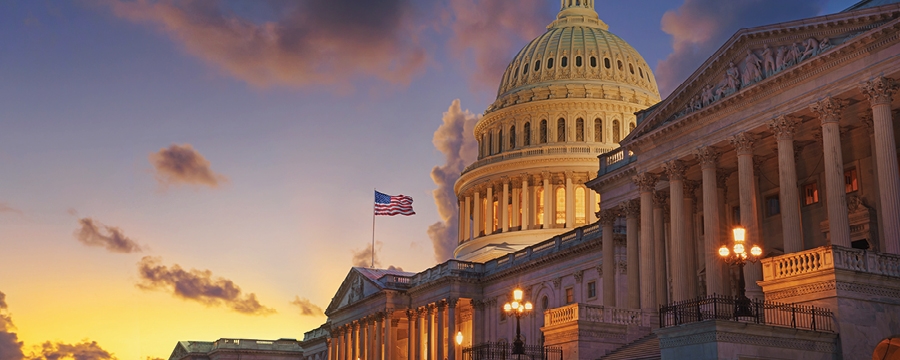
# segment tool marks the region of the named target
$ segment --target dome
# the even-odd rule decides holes
[[[534,100],[535,88],[549,88],[553,85],[560,85],[564,88],[579,85],[588,87],[607,84],[620,86],[625,85],[636,92],[659,99],[658,89],[649,66],[639,53],[625,41],[608,31],[608,25],[601,20],[594,8],[594,0],[562,0],[562,8],[556,20],[548,26],[548,31],[530,42],[519,52],[508,66],[502,78],[498,91],[497,102],[490,106],[488,112],[513,104]]]

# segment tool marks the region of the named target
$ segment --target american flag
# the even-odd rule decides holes
[[[374,207],[375,215],[384,215],[388,216],[401,215],[409,216],[415,214],[412,207],[413,200],[412,197],[403,195],[392,196],[376,191],[375,192],[375,205]]]

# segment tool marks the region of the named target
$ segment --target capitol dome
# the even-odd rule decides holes
[[[618,143],[636,126],[635,113],[660,101],[656,83],[648,64],[629,44],[609,31],[594,9],[594,0],[561,0],[560,12],[546,32],[526,45],[509,64],[500,82],[496,101],[488,107],[483,118],[475,125],[474,134],[478,142],[478,160],[464,169],[455,187],[459,205],[459,245],[455,251],[457,260],[484,261],[534,244],[578,227],[595,223],[599,200],[595,192],[584,185],[598,170],[597,156],[618,147]]]

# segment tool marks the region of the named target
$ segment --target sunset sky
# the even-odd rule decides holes
[[[417,272],[446,260],[455,240],[455,209],[435,202],[452,196],[452,184],[462,167],[473,160],[471,124],[494,99],[503,69],[521,47],[544,31],[559,10],[558,0],[266,0],[153,1],[149,0],[16,0],[0,2],[0,360],[86,354],[86,359],[167,359],[178,340],[298,338],[327,320],[322,313],[351,266],[368,264],[372,228],[373,190],[413,196],[416,216],[378,217],[376,227],[378,265]],[[738,29],[836,12],[854,4],[856,0],[597,0],[599,17],[652,64],[664,97]]]

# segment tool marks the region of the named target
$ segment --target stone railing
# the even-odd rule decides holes
[[[499,257],[484,263],[484,270],[487,272],[501,271],[510,267],[535,260],[546,255],[551,249],[558,251],[582,244],[586,242],[600,240],[602,233],[601,228],[595,224],[592,224],[571,230],[565,233],[557,235],[552,238],[507,255]]]
[[[824,246],[795,253],[791,253],[770,258],[762,259],[763,273],[765,281],[781,279],[825,270],[838,269],[896,277],[900,277],[900,255],[887,254],[838,246]]]
[[[577,303],[558,308],[546,310],[544,315],[545,319],[544,326],[549,326],[565,324],[578,321],[586,322],[599,323],[631,325],[641,325],[642,319],[642,314],[640,310],[609,307]]]
[[[548,155],[565,154],[569,153],[574,154],[597,154],[610,151],[612,149],[605,147],[594,147],[586,145],[560,146],[550,146],[547,144],[539,144],[529,148],[507,151],[482,158],[471,164],[462,171],[462,175],[481,166],[508,160],[526,157]]]
[[[299,342],[294,339],[264,340],[248,339],[230,339],[222,338],[212,343],[212,349],[222,349],[226,348],[231,349],[247,349],[270,350],[301,350]]]
[[[608,152],[602,154],[598,156],[600,162],[598,176],[601,176],[635,161],[638,158],[629,150],[626,148],[620,147]]]

